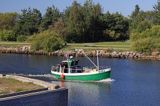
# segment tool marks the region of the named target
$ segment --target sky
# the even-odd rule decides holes
[[[54,5],[58,8],[61,12],[66,9],[66,7],[70,6],[72,4],[73,0],[0,0],[0,12],[16,12],[20,13],[22,9],[28,9],[29,7],[31,8],[35,8],[39,10],[44,14],[47,8],[48,7]],[[154,5],[157,3],[157,0],[93,0],[94,3],[99,3],[102,7],[103,12],[107,12],[108,11],[112,13],[117,12],[118,12],[126,16],[130,15],[132,11],[133,11],[136,4],[138,4],[140,6],[141,10],[147,11],[148,10],[152,10]],[[84,0],[75,0],[79,3],[82,4],[86,1]]]

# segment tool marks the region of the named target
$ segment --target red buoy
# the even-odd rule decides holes
[[[63,73],[61,75],[61,79],[65,79],[63,78],[65,77]]]

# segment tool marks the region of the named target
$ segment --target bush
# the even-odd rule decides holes
[[[58,36],[55,32],[51,31],[47,30],[49,31],[45,31],[40,33],[36,35],[33,35],[35,36],[31,38],[33,39],[29,39],[32,41],[32,49],[35,50],[44,50],[50,52],[50,51],[54,51],[60,49],[64,47],[64,40]]]
[[[27,38],[28,37],[21,35],[23,36],[18,36],[17,39],[17,41],[22,42],[26,40]]]
[[[16,41],[16,37],[15,33],[11,30],[1,30],[0,33],[0,40],[3,41]]]
[[[143,38],[145,39],[140,39],[133,42],[132,45],[133,49],[137,51],[142,52],[150,53],[152,51],[154,51],[152,50],[156,48],[156,47],[154,42],[152,38]]]
[[[142,32],[136,32],[131,34],[132,48],[137,51],[143,52],[147,52],[149,53],[156,50],[156,51],[160,51],[160,26],[154,26],[150,29],[148,29]]]
[[[64,43],[59,37],[51,36],[47,38],[46,38],[43,43],[44,43],[44,50],[48,51],[52,51],[60,49],[63,47]]]

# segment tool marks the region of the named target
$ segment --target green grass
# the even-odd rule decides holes
[[[1,45],[27,45],[31,43],[21,42],[0,42]]]
[[[21,82],[17,80],[10,78],[0,78],[0,95],[2,95],[12,93],[18,92],[25,91],[33,90],[42,88],[44,88],[38,85],[32,84],[34,83]]]
[[[63,51],[78,49],[83,49],[87,51],[88,49],[88,51],[91,50],[95,50],[100,49],[107,50],[109,49],[117,51],[127,51],[131,50],[131,46],[130,41],[127,41],[123,42],[103,42],[87,43],[68,43],[66,47],[61,50],[65,50]],[[7,47],[17,47],[27,45],[31,45],[30,43],[22,42],[0,42],[0,46]]]
[[[22,42],[0,42],[0,46],[7,47],[17,47],[27,45],[32,45],[30,43]]]
[[[130,41],[125,41],[127,42],[103,42],[89,43],[69,43],[68,42],[67,47],[66,47],[62,50],[67,50],[80,49],[89,50],[104,49],[110,49],[118,51],[125,51],[130,50],[131,46]]]

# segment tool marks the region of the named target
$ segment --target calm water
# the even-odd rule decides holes
[[[85,105],[94,106],[159,106],[160,104],[160,61],[133,60],[121,59],[114,59],[100,58],[100,62],[101,66],[111,66],[112,70],[112,79],[116,80],[110,83],[83,83],[67,82],[63,83],[54,81],[52,82],[57,83],[63,85],[68,88],[69,88],[69,105],[76,106],[87,106]],[[0,73],[16,73],[21,74],[19,73],[28,74],[49,74],[50,72],[50,67],[54,64],[56,64],[60,62],[63,58],[64,57],[42,56],[37,56],[15,55],[2,55],[1,53],[0,58]],[[89,61],[85,58],[79,58],[80,60],[80,64],[83,66],[87,65],[88,66],[92,66]],[[94,60],[96,59],[91,58]]]

